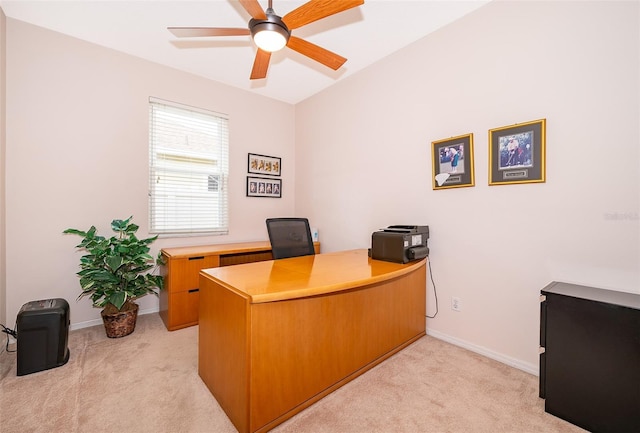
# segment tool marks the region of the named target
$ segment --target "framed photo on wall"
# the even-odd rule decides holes
[[[542,119],[493,129],[489,130],[489,185],[495,185],[545,182],[546,146],[546,119]]]
[[[473,133],[467,134],[432,142],[432,155],[433,177],[432,181],[434,190],[442,189],[474,186],[474,163],[473,140]]]
[[[281,198],[282,179],[278,179],[247,176],[247,187],[246,196],[251,197],[262,197]]]
[[[281,158],[263,155],[248,153],[248,173],[261,174],[261,175],[280,176],[281,174]]]

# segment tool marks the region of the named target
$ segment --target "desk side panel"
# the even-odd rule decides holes
[[[205,276],[201,276],[201,282],[199,318],[199,342],[198,365],[199,375],[240,433],[248,432],[249,407],[248,396],[248,376],[249,372],[248,345],[248,300],[212,281]]]
[[[328,392],[351,380],[425,333],[426,297],[426,266],[421,266],[413,272],[394,279],[333,294],[275,302],[253,304],[251,327],[252,337],[251,348],[252,370],[250,382],[251,408],[251,431],[271,428],[318,400]]]

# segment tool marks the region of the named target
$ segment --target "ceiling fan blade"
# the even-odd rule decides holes
[[[364,0],[311,0],[283,16],[282,20],[287,26],[291,30],[295,29],[315,21],[360,5],[364,4]]]
[[[250,35],[250,32],[248,28],[223,28],[201,27],[168,27],[169,31],[178,37],[197,37],[220,36],[233,36]]]
[[[241,4],[250,15],[255,19],[262,20],[266,19],[266,15],[264,11],[260,5],[257,0],[240,0]]]
[[[258,49],[254,62],[250,78],[251,80],[256,79],[261,79],[266,78],[267,72],[269,65],[271,54],[271,52],[266,51]]]
[[[295,36],[290,36],[287,46],[288,47],[332,69],[336,70],[342,66],[347,60],[347,59],[330,51]]]

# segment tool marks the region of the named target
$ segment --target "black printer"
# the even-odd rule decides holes
[[[405,263],[427,257],[429,253],[427,242],[429,235],[429,226],[401,225],[393,225],[372,234],[372,246],[370,250],[370,255],[372,259],[401,263]]]

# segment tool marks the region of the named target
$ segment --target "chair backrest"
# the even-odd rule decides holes
[[[274,259],[293,257],[308,255],[314,255],[315,252],[308,219],[304,218],[268,218],[266,223]]]

